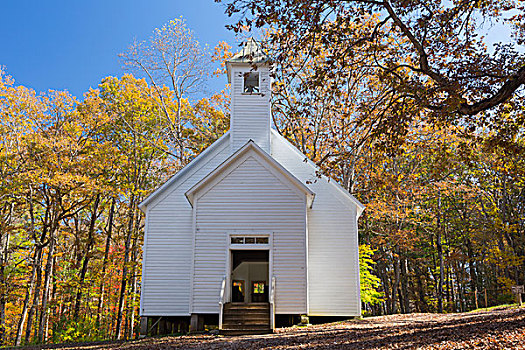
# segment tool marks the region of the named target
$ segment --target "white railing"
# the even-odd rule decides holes
[[[223,310],[225,302],[225,298],[226,292],[225,294],[226,284],[226,276],[224,276],[221,285],[220,295],[219,302],[219,330],[223,330]]]
[[[275,329],[275,292],[276,280],[275,276],[272,276],[271,282],[271,286],[269,299],[270,307],[270,328],[273,332]]]

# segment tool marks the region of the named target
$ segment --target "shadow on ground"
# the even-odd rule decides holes
[[[199,335],[195,336],[153,338],[129,342],[118,342],[32,347],[26,349],[50,349],[54,348],[71,349],[124,349],[133,350],[156,349],[299,349],[303,348],[314,349],[380,349],[445,348],[450,349],[473,348],[500,349],[525,347],[525,308],[508,308],[472,313],[438,315],[434,314],[422,314],[394,315],[341,322],[300,328],[279,330],[277,334],[260,336],[226,337]]]

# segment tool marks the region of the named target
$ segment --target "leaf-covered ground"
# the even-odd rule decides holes
[[[155,349],[310,349],[472,349],[525,349],[525,308],[501,308],[492,310],[457,314],[416,314],[383,316],[298,328],[279,329],[277,334],[257,336],[225,337],[208,335],[152,338],[135,341],[114,343],[83,344],[82,346],[66,346],[42,347],[38,349],[60,348],[65,349],[125,349],[132,350]]]

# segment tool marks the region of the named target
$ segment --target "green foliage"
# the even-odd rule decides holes
[[[360,280],[361,301],[368,304],[375,305],[383,301],[384,293],[379,291],[380,285],[380,279],[373,274],[373,266],[376,264],[372,258],[374,251],[369,245],[361,244],[359,247]]]
[[[53,343],[76,342],[87,342],[106,338],[102,330],[96,324],[96,319],[93,315],[79,320],[63,319],[53,325],[52,340]]]

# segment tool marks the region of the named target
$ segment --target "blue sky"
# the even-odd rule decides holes
[[[139,40],[145,40],[150,36],[154,28],[160,27],[171,19],[182,16],[186,19],[188,27],[192,29],[199,41],[212,47],[223,40],[234,46],[236,42],[234,34],[227,30],[224,26],[231,21],[224,13],[222,5],[216,3],[212,0],[17,0],[2,0],[0,7],[0,63],[15,80],[17,84],[28,86],[40,92],[50,89],[61,90],[66,89],[79,98],[91,87],[96,87],[103,77],[110,75],[117,76],[123,75],[117,54],[125,50],[135,37]],[[223,87],[226,82],[226,77],[210,81],[209,86],[210,90],[217,90]]]
[[[0,63],[15,80],[17,84],[28,86],[40,92],[50,89],[61,90],[66,89],[79,98],[91,87],[96,87],[103,77],[110,75],[119,76],[123,75],[117,55],[126,49],[135,37],[139,40],[145,40],[150,36],[154,28],[160,27],[171,19],[182,16],[186,19],[188,27],[194,31],[199,41],[213,48],[222,39],[237,48],[234,34],[226,29],[225,24],[232,22],[224,13],[222,5],[209,0],[1,0],[0,9]],[[487,38],[490,43],[505,40],[509,35],[508,29],[501,25],[496,25]],[[217,91],[224,87],[226,76],[209,81],[208,91]]]

